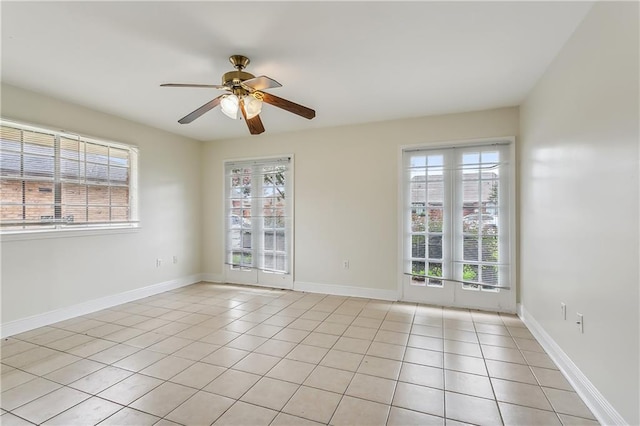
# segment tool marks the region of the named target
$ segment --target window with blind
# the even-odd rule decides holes
[[[62,132],[0,120],[0,223],[2,231],[13,232],[43,229],[55,230],[60,229],[131,226],[137,225],[136,185],[137,171],[137,149],[133,147]]]
[[[257,270],[268,273],[289,274],[291,270],[291,232],[292,190],[290,157],[249,161],[225,162],[226,189],[226,262],[232,271],[242,271]]]
[[[446,280],[459,284],[461,289],[496,293],[510,288],[510,266],[511,248],[510,227],[509,176],[508,161],[510,148],[508,144],[494,144],[485,146],[408,150],[404,151],[405,177],[405,273],[410,279],[409,286],[444,287]]]

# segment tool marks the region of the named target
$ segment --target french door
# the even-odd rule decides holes
[[[231,161],[225,163],[225,198],[226,256],[225,281],[233,283],[261,285],[282,288],[293,288],[292,259],[292,213],[293,209],[292,170],[292,163],[289,157],[245,161]]]
[[[497,141],[488,145],[474,145],[435,149],[408,149],[403,151],[404,179],[403,210],[403,268],[402,291],[404,300],[441,305],[515,312],[515,283],[512,265],[513,253],[513,211],[512,160],[510,143]]]

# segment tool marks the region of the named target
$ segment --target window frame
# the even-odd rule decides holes
[[[134,145],[113,141],[64,130],[56,130],[49,127],[27,123],[9,118],[0,117],[0,125],[24,131],[29,131],[51,135],[54,139],[53,156],[53,178],[51,182],[53,189],[53,212],[57,219],[50,223],[45,222],[21,225],[7,229],[3,226],[0,227],[0,235],[3,241],[26,240],[34,239],[85,236],[116,233],[126,233],[135,232],[140,229],[139,214],[139,207],[138,180],[140,155],[138,146]],[[94,144],[110,148],[127,151],[129,160],[128,170],[128,201],[126,206],[129,210],[128,221],[82,222],[70,223],[62,220],[62,187],[64,183],[70,183],[62,177],[61,169],[64,157],[61,152],[61,139],[75,139],[87,144]],[[100,185],[97,181],[93,182],[85,178],[80,184],[110,187],[115,186],[125,187],[125,185]],[[86,154],[84,160],[78,163],[87,165]],[[109,208],[114,207],[109,196]],[[22,162],[23,151],[21,148],[20,157]],[[89,209],[89,204],[85,201],[84,206]],[[16,181],[21,181],[20,177],[16,177]],[[110,166],[108,162],[106,166],[108,170]]]

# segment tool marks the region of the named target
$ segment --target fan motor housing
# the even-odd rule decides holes
[[[236,71],[231,71],[224,74],[222,78],[222,84],[226,86],[239,86],[240,82],[254,78],[254,75],[243,71],[235,70]]]

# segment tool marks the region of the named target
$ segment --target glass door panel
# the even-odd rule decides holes
[[[292,201],[291,163],[289,158],[250,161],[246,162],[230,162],[226,164],[226,227],[226,280],[230,282],[292,288],[293,282],[291,267]]]
[[[405,171],[404,214],[404,258],[403,299],[441,305],[506,310],[515,310],[515,291],[511,291],[510,256],[509,167],[509,144],[483,146],[405,151],[403,157]]]

